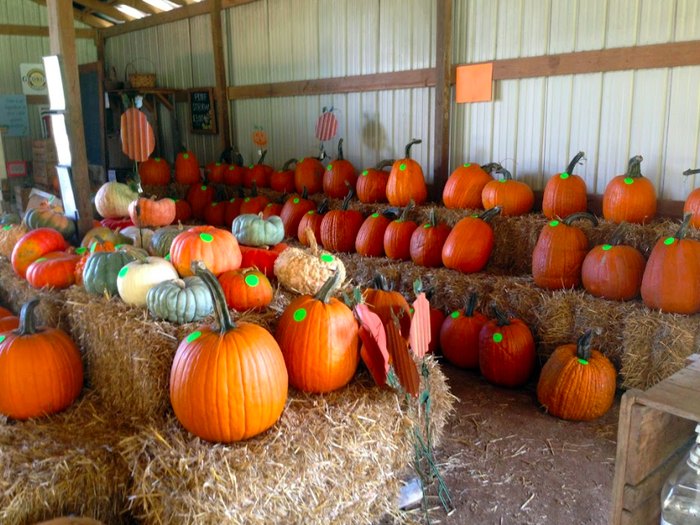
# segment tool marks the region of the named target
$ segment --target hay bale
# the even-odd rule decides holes
[[[73,514],[94,518],[110,524],[128,523],[131,519],[125,514],[129,473],[127,464],[116,451],[119,440],[132,431],[115,420],[104,417],[103,410],[92,393],[87,393],[73,406],[64,412],[50,417],[21,422],[0,422],[0,469],[3,473],[0,483],[0,523],[7,525],[28,524],[58,516]]]
[[[37,297],[41,300],[35,311],[39,326],[58,327],[69,332],[69,327],[64,310],[65,290],[37,289],[30,286],[28,282],[17,275],[12,268],[10,261],[4,257],[0,257],[0,304],[4,305],[15,313],[19,313],[22,305],[32,298]]]
[[[133,472],[130,502],[130,511],[145,524],[226,523],[267,524],[272,523],[339,524],[373,523],[386,513],[396,513],[400,471],[409,464],[413,456],[412,431],[415,415],[395,392],[376,388],[364,372],[345,389],[324,395],[308,395],[292,390],[287,405],[279,422],[269,431],[246,442],[230,445],[210,444],[190,435],[171,417],[163,428],[149,426],[137,435],[122,441],[121,449]],[[431,392],[435,432],[439,435],[451,410],[452,396],[448,393],[446,379],[433,363]]]

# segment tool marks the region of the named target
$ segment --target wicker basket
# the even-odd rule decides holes
[[[133,62],[129,62],[125,68],[125,77],[132,88],[153,88],[156,84],[156,73],[142,73],[138,72]],[[132,74],[129,72],[131,67],[133,70]]]

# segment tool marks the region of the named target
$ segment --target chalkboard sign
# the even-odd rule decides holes
[[[29,132],[28,111],[26,97],[25,95],[0,95],[0,128],[3,128],[5,136],[10,137],[21,137],[28,136]]]
[[[213,88],[189,89],[190,127],[191,133],[213,134],[217,133],[216,126],[216,116],[214,102]]]

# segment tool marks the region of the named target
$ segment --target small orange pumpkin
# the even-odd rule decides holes
[[[577,212],[585,212],[587,209],[587,193],[586,184],[583,178],[572,173],[578,163],[585,156],[584,152],[580,151],[577,155],[573,157],[569,164],[564,172],[556,174],[549,179],[544,189],[542,205],[542,212],[548,219],[563,218]]]
[[[494,171],[494,173],[501,173],[503,178],[489,182],[485,185],[482,191],[482,203],[484,208],[489,209],[499,205],[502,216],[517,216],[526,214],[530,212],[534,205],[534,193],[528,184],[514,179],[509,171],[502,167]]]
[[[384,160],[380,162],[373,168],[369,168],[362,171],[356,182],[356,192],[359,201],[365,203],[378,203],[387,201],[386,192],[386,188],[390,174],[384,169],[393,165],[394,159],[390,160]]]
[[[268,306],[273,298],[274,292],[269,280],[263,272],[253,268],[241,268],[225,272],[218,276],[219,282],[223,290],[226,301],[228,307],[237,311],[256,310],[261,310]]]
[[[189,229],[179,234],[173,239],[170,249],[170,261],[175,267],[181,277],[192,275],[191,265],[193,261],[202,261],[209,271],[217,275],[229,270],[235,270],[241,266],[242,256],[237,240],[230,231],[208,226],[198,226]]]
[[[144,228],[166,226],[172,223],[176,216],[176,206],[174,201],[169,198],[158,199],[154,196],[150,198],[145,198],[141,197],[129,204],[129,215],[134,225]]]
[[[690,212],[691,216],[690,225],[695,228],[700,228],[700,188],[696,188],[691,191],[685,199],[683,211],[684,215]],[[688,176],[700,173],[700,169],[689,169],[683,172],[683,176]]]
[[[166,186],[170,183],[171,177],[171,173],[170,166],[166,160],[159,157],[152,157],[140,163],[138,167],[139,176],[143,185],[162,186]]]
[[[415,205],[419,205],[427,200],[427,188],[422,168],[419,163],[410,158],[410,151],[412,146],[423,142],[419,139],[413,139],[406,145],[405,152],[405,158],[396,160],[392,166],[387,183],[386,192],[387,198],[389,203],[395,206],[405,206],[412,200]]]
[[[175,181],[181,184],[196,184],[200,183],[202,179],[198,162],[196,155],[194,153],[183,148],[176,156],[174,172],[175,172]]]
[[[350,191],[354,191],[357,179],[356,170],[352,163],[344,158],[342,145],[344,140],[341,138],[338,143],[338,157],[329,163],[323,176],[323,190],[325,194],[332,198],[344,198]]]
[[[656,192],[653,183],[642,175],[640,165],[643,159],[640,154],[630,159],[626,173],[615,177],[608,183],[603,195],[603,216],[606,220],[617,223],[624,222],[645,224],[656,216],[657,201]]]

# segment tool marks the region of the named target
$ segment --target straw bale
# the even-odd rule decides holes
[[[173,417],[162,427],[148,426],[140,433],[123,441],[120,449],[132,468],[131,511],[142,523],[252,524],[343,524],[372,523],[386,513],[396,513],[400,471],[409,464],[413,456],[412,432],[416,414],[394,391],[378,389],[363,372],[350,385],[339,391],[323,395],[307,395],[291,389],[288,403],[279,422],[264,434],[242,443],[227,445],[207,443],[185,431]],[[431,374],[432,409],[436,433],[440,434],[453,404],[443,373],[433,363]]]
[[[69,328],[64,309],[64,290],[38,289],[33,288],[26,280],[20,278],[14,271],[8,259],[0,256],[0,303],[16,313],[20,311],[22,305],[32,298],[37,297],[41,300],[35,311],[36,317],[40,326],[58,327],[68,331]]]
[[[128,465],[116,451],[119,440],[133,431],[116,420],[105,417],[94,393],[86,392],[78,402],[66,411],[53,416],[26,421],[0,421],[0,471],[4,472],[0,480],[0,523],[7,525],[31,524],[38,521],[71,514],[94,518],[110,524],[130,523],[130,517],[126,514],[129,473]]]

